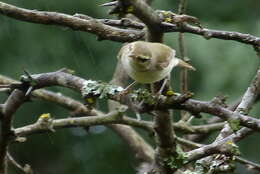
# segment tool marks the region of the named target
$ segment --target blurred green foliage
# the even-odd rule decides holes
[[[97,41],[95,36],[91,34],[54,26],[34,24],[18,21],[1,15],[0,38],[1,56],[0,73],[18,79],[25,68],[32,73],[37,73],[53,71],[66,67],[75,70],[77,75],[87,79],[100,80],[108,82],[111,78],[116,64],[116,56],[121,44],[109,41]],[[33,135],[24,143],[11,146],[11,152],[18,161],[31,164],[36,173],[71,173],[75,174],[88,173],[122,173],[126,174],[134,173],[135,161],[125,145],[111,130],[100,127],[93,127],[87,135],[81,128],[58,131],[54,134]],[[197,71],[189,73],[190,90],[195,93],[195,99],[209,100],[219,94],[228,95],[228,103],[232,103],[243,94],[254,75],[259,64],[258,59],[252,47],[233,41],[225,41],[216,39],[206,40],[200,36],[185,33],[185,40],[188,51],[188,55]],[[242,0],[222,0],[214,1],[202,0],[198,1],[190,0],[188,3],[187,14],[198,17],[204,27],[221,30],[242,32],[260,36],[260,0],[255,0],[246,1]],[[32,1],[24,0],[6,0],[5,2],[24,8],[60,12],[71,14],[80,13],[89,15],[95,18],[108,18],[107,9],[99,7],[106,0],[96,1],[88,1],[84,0],[70,1],[59,0],[51,1],[36,0]],[[36,101],[25,104],[15,115],[14,125],[17,127],[32,123],[43,113],[50,113],[57,118],[66,117],[70,114],[51,102]],[[253,150],[258,148],[259,139],[254,135],[240,143],[242,155],[256,162],[260,162],[260,155]],[[178,7],[178,1],[166,0],[154,0],[153,7],[157,9],[177,11]],[[178,55],[178,33],[172,33],[165,36],[165,42],[177,50]],[[179,69],[174,69],[173,74],[173,83],[175,91],[179,91]],[[61,92],[80,100],[80,96],[69,90],[61,88],[50,88],[57,92]],[[259,105],[254,107],[252,114],[260,115]],[[236,173],[246,173],[245,169],[240,166]],[[1,93],[0,99],[2,103],[7,97]],[[14,169],[11,169],[12,173],[20,173]],[[106,108],[101,104],[99,108]]]

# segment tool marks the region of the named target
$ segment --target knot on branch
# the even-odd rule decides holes
[[[15,137],[14,141],[20,143],[22,143],[26,141],[28,139],[26,137],[22,137],[18,136],[16,137]]]
[[[189,99],[193,97],[194,93],[188,91],[183,94],[175,93],[173,95],[169,95],[170,92],[168,90],[167,95],[167,96],[166,103],[168,99],[169,100],[171,100],[168,102],[175,104],[180,104],[185,102]]]
[[[41,128],[46,128],[51,131],[54,132],[55,132],[55,129],[53,127],[53,119],[51,117],[50,113],[44,113],[46,114],[42,114],[39,118],[37,122]]]
[[[33,174],[34,173],[30,165],[29,164],[25,164],[24,168],[23,166],[23,172],[24,170],[25,174]]]
[[[225,104],[227,97],[227,96],[220,95],[215,97],[210,101],[210,105],[211,104],[215,106],[221,106],[226,108],[227,106],[226,102]]]
[[[25,96],[27,96],[32,92],[34,88],[37,84],[37,82],[36,81],[28,71],[24,70],[24,75],[21,76],[20,79],[21,82],[16,82],[9,84],[4,85],[0,85],[0,88],[10,88],[11,90],[18,89],[25,92]]]
[[[167,26],[167,23],[172,24],[177,24],[180,28],[183,23],[190,23],[195,25],[199,27],[199,28],[203,28],[202,27],[198,19],[199,18],[193,17],[195,16],[183,15],[179,15],[174,13],[170,11],[158,10],[155,11],[158,13],[158,14],[161,20],[166,23]]]
[[[230,156],[234,157],[232,156],[237,156],[241,155],[241,153],[238,146],[232,141],[231,140],[226,142],[224,143],[226,144],[223,144],[221,149],[223,152],[227,152]]]
[[[26,90],[25,96],[28,96],[34,89],[34,88],[37,84],[37,82],[36,81],[28,71],[24,70],[24,72],[25,74],[21,76],[20,81],[21,81],[23,86],[25,87],[25,92]]]

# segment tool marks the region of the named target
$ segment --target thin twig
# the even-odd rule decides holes
[[[30,165],[26,164],[23,168],[22,165],[19,164],[10,154],[11,153],[7,153],[7,157],[8,161],[12,164],[22,172],[26,174],[33,174],[33,170],[31,169]]]
[[[209,39],[214,38],[225,40],[232,40],[240,42],[245,44],[249,44],[253,46],[260,46],[260,38],[249,34],[247,34],[236,32],[231,31],[215,30],[210,29],[206,28],[201,28],[187,24],[183,24],[182,27],[180,27],[176,25],[169,26],[165,26],[165,32],[185,32],[203,36],[205,39]]]
[[[255,170],[260,171],[260,164],[258,164],[254,162],[248,160],[238,156],[236,156],[235,159],[236,161],[247,166],[245,167],[249,170]]]
[[[120,116],[120,113],[117,111],[112,111],[111,113],[94,116],[86,116],[74,118],[54,119],[51,118],[53,117],[49,117],[49,125],[45,124],[42,124],[41,117],[40,117],[36,123],[15,129],[14,131],[16,136],[22,136],[20,137],[31,135],[37,133],[50,132],[48,131],[59,129],[71,127],[82,127],[98,125],[120,124],[130,125],[132,126],[141,128],[150,132],[152,131],[152,125],[148,122],[144,121],[140,121],[124,116]]]
[[[188,73],[187,69],[183,68],[180,72],[180,85],[181,93],[186,93],[188,90]],[[178,36],[178,41],[180,53],[180,57],[183,61],[187,61],[185,59],[187,56],[187,47],[185,46],[184,39],[184,33],[180,32]],[[180,14],[181,15],[185,13],[187,5],[187,0],[180,0],[179,5],[178,14]],[[188,118],[187,112],[183,111],[181,111],[181,118],[183,121],[187,121],[189,117]]]

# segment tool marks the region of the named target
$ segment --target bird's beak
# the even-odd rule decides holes
[[[130,54],[129,56],[130,58],[134,58],[137,57],[133,54]]]
[[[177,65],[178,66],[180,66],[191,70],[196,71],[196,69],[192,66],[184,61],[180,59],[179,60],[179,61]]]

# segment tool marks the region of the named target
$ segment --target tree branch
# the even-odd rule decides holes
[[[104,40],[104,39],[121,42],[128,42],[134,40],[140,40],[143,36],[143,32],[127,29],[121,29],[109,26],[102,23],[95,19],[89,17],[88,20],[61,13],[43,11],[31,10],[15,7],[17,6],[10,5],[6,3],[0,2],[0,14],[19,20],[24,21],[48,25],[56,25],[70,28],[76,30],[88,32],[97,35],[100,40]]]
[[[211,102],[207,102],[190,99],[182,103],[179,102],[177,98],[174,99],[172,98],[168,99],[164,99],[159,105],[158,108],[163,109],[163,108],[182,109],[188,111],[192,113],[198,113],[202,112],[217,116],[225,120],[237,120],[239,124],[249,128],[251,128],[258,131],[260,130],[260,120],[249,116],[230,111],[222,106]]]
[[[250,134],[248,134],[250,130],[250,129],[245,128],[236,132],[225,138],[218,141],[216,141],[208,145],[205,145],[192,151],[188,152],[188,162],[191,162],[202,158],[213,154],[222,153],[232,155],[237,155],[230,152],[231,149],[225,147],[227,146],[229,142],[237,142]]]
[[[256,171],[260,172],[260,164],[258,164],[254,162],[247,160],[238,156],[236,156],[235,159],[237,161],[240,163],[245,165],[248,170],[258,170]]]
[[[256,130],[260,131],[260,121],[252,117],[242,114],[233,112],[214,102],[207,102],[190,99],[189,100],[185,94],[180,96],[170,96],[172,97],[161,96],[156,106],[153,104],[146,104],[142,111],[150,111],[156,108],[157,110],[172,109],[182,109],[196,114],[202,112],[214,115],[226,120],[234,119],[239,121],[241,125]],[[31,75],[35,83],[34,88],[35,89],[41,88],[49,86],[62,86],[73,89],[77,91],[81,91],[87,82],[86,80],[76,76],[60,71],[45,73],[41,74]],[[110,95],[109,98],[113,100],[117,101],[123,104],[129,105],[129,101],[131,101],[127,96],[123,96],[119,98],[117,95]]]
[[[225,119],[236,119],[240,120],[241,125],[247,126],[251,128],[259,130],[259,120],[251,117],[246,116],[242,114],[233,112],[229,110],[214,102],[204,102],[191,99],[187,99],[187,97],[179,96],[166,97],[160,96],[160,100],[158,102],[157,109],[165,109],[171,108],[184,109],[189,111],[193,113],[205,112],[210,114],[219,116]],[[75,89],[78,91],[84,86],[85,80],[70,74],[65,73],[61,71],[55,72],[42,74],[32,75],[34,82],[36,83],[35,88],[36,89],[39,87],[44,87],[44,84],[49,85],[47,86],[54,85],[59,85]],[[199,155],[194,155],[192,153],[191,159],[198,159],[204,156],[205,149],[207,150],[212,148],[215,149],[217,144],[213,144],[210,146],[206,146],[207,148],[194,151],[195,154],[197,154],[197,151]],[[244,134],[242,135],[244,136],[253,131],[248,129],[243,129],[239,131],[234,135]],[[232,137],[232,139],[239,139],[239,137]],[[122,102],[126,100],[116,100]],[[111,98],[115,100],[116,96]],[[151,106],[149,107],[153,108],[156,106]],[[214,149],[213,152],[206,152],[209,153],[213,153]]]
[[[130,125],[136,127],[138,127],[152,132],[152,128],[150,123],[145,121],[140,121],[124,116],[118,111],[109,112],[111,113],[95,116],[87,116],[75,118],[56,119],[52,119],[50,116],[48,119],[48,124],[43,124],[41,117],[40,117],[36,123],[15,129],[14,131],[16,136],[26,136],[31,135],[36,133],[40,133],[53,130],[70,127],[82,127],[98,125],[119,124],[123,124]]]
[[[236,161],[242,164],[247,165],[245,166],[249,169],[247,170],[255,170],[260,171],[260,165],[251,161],[250,161],[238,156],[234,156]],[[200,144],[196,143],[193,142],[182,138],[176,137],[176,138],[179,143],[194,149],[204,147],[202,146],[206,146],[204,144]],[[211,162],[213,161],[208,161]]]
[[[122,125],[110,125],[111,129],[113,129],[126,143],[129,147],[130,150],[134,153],[136,158],[140,164],[145,163],[151,163],[154,159],[154,151],[152,147],[132,128],[130,126]],[[126,84],[125,83],[129,78],[128,76],[122,67],[122,65],[120,61],[118,61],[117,64],[116,68],[114,72],[112,80],[110,82],[111,84],[116,85],[123,86],[123,88]],[[113,110],[121,105],[121,104],[117,102],[112,100],[108,100],[108,102],[109,110]]]
[[[255,76],[247,90],[244,94],[241,100],[241,101],[235,110],[234,113],[248,114],[251,108],[259,95],[260,91],[260,70],[259,68]],[[218,141],[223,139],[229,135],[232,134],[233,131],[231,126],[227,123],[221,131],[219,135],[217,137],[215,141]],[[212,157],[210,156],[204,159],[201,159],[201,161],[212,161]],[[245,132],[247,132],[247,134],[251,134],[253,131],[254,130],[245,129]],[[237,119],[232,118],[235,120]]]
[[[165,26],[165,31],[170,32],[185,32],[203,36],[205,39],[209,39],[214,38],[225,40],[232,40],[247,44],[254,46],[260,46],[260,38],[249,34],[244,34],[242,33],[229,31],[215,30],[205,28],[201,28],[187,24],[183,24],[181,28],[179,26],[175,25],[169,26]]]
[[[139,40],[144,37],[144,31],[134,30],[120,29],[112,26],[117,26],[122,22],[115,20],[99,20],[92,18],[88,20],[61,13],[53,12],[47,12],[43,11],[31,10],[20,8],[6,3],[0,2],[0,14],[19,20],[35,23],[50,25],[56,25],[61,26],[68,27],[74,30],[84,31],[92,33],[96,35],[101,39],[105,39],[120,42],[130,42],[134,41]],[[245,34],[237,32],[216,30],[209,29],[205,28],[201,28],[186,24],[181,27],[175,24],[167,25],[163,23],[161,27],[164,32],[185,32],[203,36],[207,39],[216,38],[226,40],[232,40],[251,45],[256,47],[260,47],[260,38],[249,34]],[[133,28],[141,28],[141,26],[145,26],[141,23],[133,25],[128,25]],[[122,26],[126,26],[123,23]]]
[[[24,101],[25,97],[25,93],[24,92],[17,89],[15,89],[8,98],[4,104],[2,109],[2,113],[0,115],[0,125],[1,123],[0,138],[1,142],[0,147],[0,173],[3,174],[7,174],[7,155],[8,147],[10,139],[13,135],[13,133],[11,129],[12,123],[13,114],[14,114]]]
[[[147,161],[151,161],[153,158],[153,150],[133,129],[128,126],[124,125],[106,125],[119,135],[134,152],[136,156],[135,157],[140,160]],[[88,110],[83,104],[71,98],[42,89],[39,89],[32,92],[33,97],[39,98],[39,99],[48,101],[56,103],[63,107],[64,107],[70,110],[75,114],[84,115],[97,115],[104,114],[100,112],[93,109],[92,110]],[[0,84],[5,84],[16,83],[18,82],[14,80],[1,75],[0,76]],[[80,80],[76,78],[70,78],[68,79],[73,79],[77,81],[81,81]],[[60,71],[55,72],[63,74],[64,72]],[[81,85],[75,83],[78,87],[79,89]],[[134,121],[129,118],[129,122],[133,122]],[[61,78],[57,78],[53,77],[52,79],[59,79]],[[69,81],[68,83],[74,83],[73,81]],[[140,125],[140,123],[136,122],[136,123]],[[148,129],[151,131],[149,127]],[[118,68],[119,70],[122,69]],[[120,75],[122,75],[121,72]]]
[[[259,96],[260,90],[260,70],[259,68],[255,76],[250,85],[244,94],[239,105],[238,106],[235,110],[235,113],[239,113],[247,115],[249,112],[251,108],[255,102],[256,98]],[[229,124],[226,124],[222,130],[221,131],[217,138],[217,140],[225,137],[232,133],[232,130]]]
[[[41,89],[39,89],[32,92],[32,97],[51,102],[56,103],[63,107],[72,111],[73,113],[71,114],[88,115],[98,115],[103,113],[99,113],[99,111],[92,110],[88,110],[86,106],[79,102],[69,97],[68,97],[47,90]],[[224,122],[207,124],[205,125],[198,125],[194,126],[185,124],[187,123],[181,122],[176,122],[178,123],[173,123],[173,126],[176,131],[180,131],[184,133],[197,134],[207,134],[213,131],[219,130],[220,129],[224,126]],[[9,84],[9,87],[11,83],[18,83],[18,81],[12,79],[2,75],[0,75],[0,84]],[[116,83],[117,80],[115,79],[111,81],[111,83],[119,85],[119,81],[120,81],[122,82],[126,80],[120,80],[117,82]],[[122,75],[122,68],[117,68],[120,70],[119,75]],[[146,122],[147,125],[152,125],[152,123],[150,122]],[[132,118],[126,117],[123,118],[131,119]],[[150,129],[145,129],[148,130]]]
[[[178,45],[179,47],[180,57],[184,62],[189,61],[189,59],[187,57],[187,47],[185,45],[184,37],[184,33],[180,32],[178,36]],[[184,93],[188,91],[188,70],[186,68],[182,68],[180,72],[180,89],[181,93]],[[180,0],[179,3],[178,14],[182,15],[183,14],[186,12],[187,4],[187,0]],[[189,118],[189,116],[187,112],[183,111],[181,111],[181,118],[183,121],[187,121]]]
[[[9,162],[12,164],[22,172],[26,174],[33,174],[33,170],[31,169],[30,165],[26,164],[24,167],[19,164],[9,153],[7,153],[7,157]]]
[[[152,103],[151,105],[146,105],[145,112],[155,108],[159,110],[170,109],[183,109],[188,111],[192,113],[197,113],[202,112],[211,114],[222,118],[226,120],[235,119],[239,121],[241,125],[250,128],[257,130],[260,130],[260,120],[238,113],[233,112],[227,109],[220,105],[213,102],[207,102],[190,99],[188,99],[184,96],[172,96],[170,97],[160,96],[160,100],[155,107]],[[32,77],[36,84],[33,89],[41,88],[49,86],[54,86],[58,85],[73,89],[79,91],[81,91],[85,84],[86,80],[70,74],[60,71],[56,71],[58,72],[54,72],[32,75]],[[109,98],[122,103],[123,104],[129,104],[128,102],[130,101],[127,96],[124,96],[119,99],[118,96],[108,96]]]
[[[162,111],[155,111],[154,123],[153,128],[154,126],[156,144],[155,163],[155,170],[159,170],[159,173],[164,173],[168,174],[173,173],[176,169],[171,168],[170,166],[165,163],[165,159],[169,159],[173,156],[177,156],[176,149],[176,145],[175,134],[174,130],[172,126],[172,117],[170,111],[166,110]],[[161,20],[158,14],[147,4],[142,0],[119,0],[116,8],[121,8],[125,12],[129,12],[129,9],[131,9],[130,12],[138,18],[145,24],[147,28],[146,35],[146,41],[151,42],[163,42],[163,32],[161,29]],[[161,84],[157,83],[158,84],[153,84],[160,88]]]

